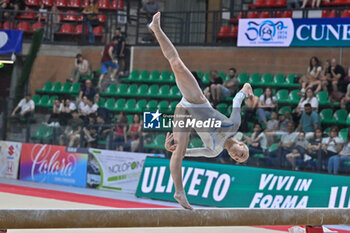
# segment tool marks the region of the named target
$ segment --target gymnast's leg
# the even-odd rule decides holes
[[[180,58],[178,53],[176,49],[172,43],[162,30],[160,26],[160,11],[153,16],[153,20],[149,27],[154,33],[156,38],[159,43],[164,56],[168,60],[175,75],[177,85],[183,96],[188,102],[195,104],[202,104],[208,102],[201,90],[196,80],[188,69],[184,64]]]

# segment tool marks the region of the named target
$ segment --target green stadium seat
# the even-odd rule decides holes
[[[125,117],[128,119],[128,123],[131,124],[133,123],[133,115],[130,114]]]
[[[182,97],[180,90],[179,92],[179,88],[175,85],[176,86],[171,87],[169,95],[169,98],[181,98],[181,95]]]
[[[349,112],[346,120],[346,124],[349,125],[350,125],[350,112]]]
[[[210,77],[209,79],[210,75],[210,72],[206,72],[202,77],[202,81],[204,85],[208,85],[210,82]]]
[[[140,74],[138,70],[133,70],[128,77],[128,78],[122,80],[127,81],[137,81]]]
[[[297,75],[295,74],[291,74],[286,77],[286,78],[284,87],[291,88],[296,88],[300,87],[300,84],[298,83],[294,83],[294,80]]]
[[[49,93],[51,91],[52,87],[52,82],[48,81],[50,82],[47,82],[45,83],[43,88],[40,90],[36,90],[37,93]]]
[[[249,78],[248,73],[244,72],[242,73],[240,73],[238,77],[239,84],[242,85],[245,83],[247,83]]]
[[[325,129],[324,132],[325,134],[329,135],[330,133],[331,127],[329,127]]]
[[[116,96],[117,94],[117,84],[114,83],[114,84],[109,85],[105,92],[101,92],[101,96]]]
[[[170,75],[171,75],[170,71],[166,70],[167,71],[163,71],[160,75],[159,80],[159,82],[167,83],[171,82]]]
[[[93,73],[97,73],[98,76],[100,76],[102,72],[102,69],[98,68],[97,68],[93,70]]]
[[[136,96],[137,94],[138,87],[137,84],[133,84],[128,87],[126,95],[131,97],[132,96]]]
[[[154,72],[153,70],[149,77],[149,80],[147,81],[152,82],[159,82],[160,72],[158,70],[154,70]]]
[[[58,97],[57,95],[53,95],[55,96],[51,96],[48,101],[44,106],[45,107],[53,107],[53,101],[59,98]]]
[[[136,108],[136,100],[134,99],[128,99],[125,104],[123,110],[123,111],[128,112],[134,112]],[[118,112],[118,108],[117,106],[117,110]],[[119,104],[118,105],[119,107]]]
[[[145,82],[149,81],[149,71],[145,70],[141,72],[139,76],[137,81],[141,82]]]
[[[136,104],[135,111],[136,112],[143,112],[145,109],[145,105],[146,107],[147,101],[144,99],[139,100]]]
[[[226,76],[225,72],[220,71],[219,73],[218,71],[218,76],[221,77],[221,78],[224,83],[225,79],[225,75]]]
[[[159,90],[159,94],[158,96],[163,98],[167,98],[169,97],[170,87],[169,85],[164,85],[160,87]]]
[[[232,107],[233,109],[232,104],[230,104],[227,109],[227,112],[228,116],[231,115],[232,111]],[[245,104],[243,107],[246,106]]]
[[[249,83],[253,86],[261,85],[261,78],[259,73],[253,73],[249,78]]]
[[[283,104],[288,103],[288,90],[284,89],[279,89],[281,90],[278,90],[276,94],[276,98],[279,104]]]
[[[196,71],[198,77],[201,78],[203,77],[203,72],[199,71]]]
[[[127,92],[128,86],[127,84],[122,84],[117,88],[116,95],[119,96],[126,96]]]
[[[34,140],[38,140],[43,139],[46,131],[48,131],[48,126],[44,124],[41,124],[37,131],[36,131],[34,135],[31,136],[31,139]]]
[[[297,89],[296,90],[292,90],[289,94],[288,99],[289,97],[289,103],[293,105],[297,105],[300,101],[300,96],[297,94],[301,91]]]
[[[74,83],[71,87],[69,91],[69,95],[70,94],[74,96],[77,96],[79,94],[80,90],[80,83]]]
[[[278,112],[278,114],[286,115],[284,114],[287,112],[291,113],[291,106],[285,106],[281,108],[280,108]]]
[[[40,96],[38,95],[36,95],[32,97],[32,99],[34,102],[35,106],[37,106],[37,104],[38,104],[40,100]]]
[[[163,134],[159,134],[161,135],[157,135],[153,141],[151,143],[147,144],[144,145],[144,148],[153,149],[164,149],[164,145],[166,136]]]
[[[273,84],[273,75],[270,73],[266,73],[262,76],[261,81],[261,85],[263,86],[267,86],[271,87]]]
[[[170,80],[171,82],[175,82],[176,78],[175,79],[175,75],[173,72],[170,76]]]
[[[191,139],[189,143],[189,148],[200,148],[204,146],[202,141],[200,137],[195,137]]]
[[[281,73],[277,74],[276,74],[273,79],[273,83],[272,86],[279,87],[283,87],[284,85],[285,79],[285,75]]]
[[[268,150],[270,152],[274,151],[278,149],[278,143],[275,143],[271,145]]]
[[[63,94],[68,94],[70,92],[71,84],[68,82],[64,83],[64,84],[61,88],[60,93]]]
[[[320,91],[320,92],[316,94],[316,98],[318,99],[319,103],[319,105],[324,106],[329,106],[330,102],[329,95],[328,97],[328,92],[324,91]]]
[[[47,104],[49,100],[49,96],[48,95],[45,95],[41,96],[41,97],[37,105],[37,106],[42,107],[48,106],[47,105]]]
[[[146,105],[146,110],[149,111],[156,111],[158,103],[157,100],[150,100]]]
[[[339,131],[339,135],[344,141],[345,143],[348,139],[347,136],[348,138],[349,129],[350,128],[344,128]]]
[[[220,103],[222,104],[218,104],[216,107],[217,110],[221,113],[225,115],[228,115],[227,107],[228,107],[226,103]]]
[[[147,94],[148,90],[148,86],[147,84],[144,84],[140,85],[137,91],[136,96],[141,97],[145,97]]]
[[[61,82],[57,82],[52,86],[52,90],[51,88],[50,93],[60,93],[62,85]]]
[[[150,86],[148,90],[147,95],[149,97],[157,97],[159,93],[159,88],[158,84],[154,84]]]
[[[263,93],[263,89],[261,88],[254,88],[254,95],[258,97],[260,97]]]
[[[168,113],[169,102],[165,100],[163,100],[159,102],[157,108],[162,113]]]
[[[169,106],[169,111],[167,111],[171,114],[173,114],[175,111],[175,109],[178,103],[178,101],[174,101],[170,103]]]
[[[101,97],[100,97],[98,102],[98,106],[101,108],[103,108],[105,104],[106,100],[105,98]]]
[[[320,117],[321,124],[332,124],[333,122],[332,116],[333,114],[333,110],[330,108],[326,108],[321,110],[319,115]]]
[[[125,108],[126,100],[123,98],[119,99],[115,102],[115,103],[113,107],[115,111],[123,111]]]
[[[343,109],[340,109],[336,111],[333,115],[333,119],[335,124],[340,125],[345,125],[346,123],[347,111]]]
[[[116,110],[115,109],[115,105],[114,107],[115,103],[115,99],[114,98],[110,98],[106,100],[105,105],[104,107],[109,110],[112,111]]]

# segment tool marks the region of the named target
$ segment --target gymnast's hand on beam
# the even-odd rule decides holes
[[[176,144],[172,144],[172,142],[174,138],[173,133],[169,133],[169,131],[166,136],[165,144],[165,148],[166,150],[171,152],[175,151],[177,145]]]

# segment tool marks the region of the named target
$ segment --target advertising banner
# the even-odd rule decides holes
[[[337,208],[350,207],[350,177],[319,174],[315,173],[297,172],[283,170],[265,169],[241,166],[183,161],[182,171],[183,177],[183,182],[186,194],[190,203],[199,205],[223,207],[252,208],[303,208],[312,207]],[[168,159],[151,158],[147,158],[141,175],[136,194],[136,196],[163,200],[174,201],[174,187],[170,172]]]
[[[136,153],[117,151],[104,150],[96,149],[89,149],[89,153],[93,157],[89,156],[88,174],[87,185],[90,187],[96,187],[100,189],[107,189],[118,190],[134,194],[136,190],[145,160],[147,156],[154,156],[154,154]]]
[[[67,148],[64,146],[47,145],[37,144],[30,144],[22,143],[22,149],[20,167],[20,179],[24,180],[56,184],[69,185],[82,187],[86,186],[87,161],[88,155],[85,153],[76,153],[76,148]]]
[[[20,158],[22,144],[21,143],[5,141],[0,141],[0,177],[10,178],[15,179],[17,179],[18,175],[18,170]]]
[[[22,51],[22,47],[23,31],[17,30],[0,30],[0,54],[7,54],[15,52],[15,53],[19,53]]]
[[[240,19],[239,24],[237,46],[240,47],[350,47],[350,18],[331,18],[309,19],[274,18],[269,19]]]

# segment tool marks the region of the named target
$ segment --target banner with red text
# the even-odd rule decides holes
[[[84,153],[76,153],[76,148],[67,148],[64,146],[47,145],[37,144],[30,144],[22,143],[22,149],[20,167],[20,179],[23,180],[48,183],[85,187],[86,185],[87,161],[88,155]]]
[[[0,177],[10,178],[15,179],[17,179],[18,174],[18,170],[22,144],[21,143],[5,141],[0,141]]]

